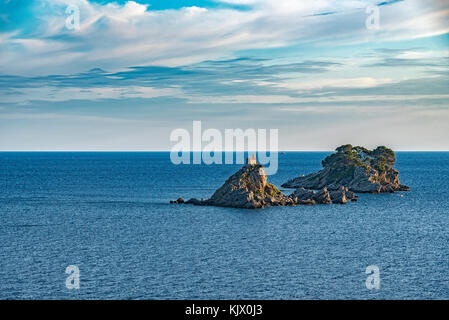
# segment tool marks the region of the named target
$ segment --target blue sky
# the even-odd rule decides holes
[[[449,2],[441,0],[366,1],[350,0],[322,0],[312,1],[286,0],[124,1],[52,0],[32,1],[0,0],[0,150],[169,150],[170,132],[177,128],[191,129],[193,120],[202,120],[204,128],[279,128],[280,148],[284,150],[330,150],[343,143],[361,144],[370,147],[383,144],[399,150],[449,150]],[[68,5],[79,7],[80,29],[71,30],[66,27]],[[373,10],[368,8],[379,8],[379,28],[366,27],[366,22]]]

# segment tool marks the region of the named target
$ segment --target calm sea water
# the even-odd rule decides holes
[[[449,299],[449,153],[397,153],[401,182],[411,187],[413,191],[402,194],[361,195],[358,202],[345,205],[329,205],[268,208],[254,211],[239,209],[169,205],[168,201],[180,197],[209,197],[240,165],[171,165],[168,153],[0,153],[0,299],[304,299]],[[321,160],[327,153],[288,153],[280,156],[280,170],[268,179],[278,186],[290,178],[319,169]],[[66,277],[65,270],[68,265],[77,265],[80,270],[80,290],[68,290],[65,285]],[[379,290],[367,290],[365,268],[376,264],[380,269],[381,286]]]

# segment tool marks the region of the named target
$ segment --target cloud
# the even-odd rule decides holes
[[[288,81],[279,83],[277,86],[284,88],[295,90],[306,91],[321,89],[325,89],[330,90],[337,88],[369,88],[378,86],[384,84],[389,84],[395,82],[390,78],[375,78],[371,77],[349,78],[345,78],[343,77],[338,79],[334,78],[315,80],[305,80],[300,82],[296,81]]]
[[[365,67],[395,67],[399,68],[408,67],[423,67],[428,69],[437,67],[446,69],[449,64],[449,50],[427,50],[423,48],[412,48],[408,49],[381,49],[375,50],[376,56],[373,58],[377,61],[363,65]]]
[[[0,76],[0,93],[3,97],[2,103],[9,103],[28,104],[33,101],[57,101],[78,100],[123,99],[136,98],[148,99],[167,96],[199,101],[201,95],[221,95],[238,93],[265,94],[267,89],[261,87],[260,83],[274,83],[290,74],[310,74],[323,73],[340,63],[321,61],[307,61],[294,63],[265,65],[263,59],[240,58],[231,60],[208,61],[184,67],[167,67],[153,66],[131,67],[119,72],[108,72],[99,68],[92,69],[87,72],[68,75],[53,75],[33,77],[17,76]],[[270,92],[278,92],[283,90],[273,87]]]
[[[104,86],[100,87],[80,88],[74,87],[50,87],[28,88],[17,89],[9,94],[3,96],[2,103],[6,104],[10,103],[27,104],[33,101],[55,101],[82,100],[88,100],[93,101],[103,99],[119,99],[140,98],[147,99],[168,96],[174,96],[180,93],[175,89],[166,88],[164,89],[160,89],[149,87],[139,87],[135,86],[117,87]]]
[[[244,57],[230,60],[211,60],[187,66],[173,67],[150,66],[130,67],[118,72],[109,72],[99,68],[92,69],[87,72],[64,75],[53,75],[33,77],[17,76],[0,76],[0,93],[3,104],[29,105],[35,101],[49,101],[58,102],[74,100],[84,101],[145,99],[149,100],[163,97],[177,99],[191,105],[196,104],[308,104],[316,105],[359,102],[383,104],[396,101],[409,102],[426,100],[430,103],[447,99],[447,86],[449,86],[449,76],[444,73],[431,73],[432,63],[424,67],[429,54],[424,54],[422,59],[413,54],[413,64],[408,64],[409,70],[404,76],[398,77],[393,74],[389,78],[373,75],[360,77],[342,76],[348,67],[357,73],[353,62],[316,60],[276,64],[269,60]],[[387,52],[383,53],[384,64],[397,55],[408,55],[406,50]],[[428,73],[416,74],[416,66],[421,66]],[[363,58],[358,62],[362,67],[367,65]]]
[[[447,108],[449,82],[447,36],[419,39],[447,32],[449,3],[445,1],[415,0],[396,1],[320,0],[313,1],[235,0],[217,0],[218,6],[156,10],[137,1],[101,3],[85,0],[44,0],[32,2],[32,7],[19,11],[33,14],[21,18],[6,7],[3,11],[14,24],[0,33],[0,117],[1,149],[21,149],[130,149],[167,149],[169,132],[172,128],[190,126],[192,120],[200,119],[215,127],[263,127],[280,129],[283,149],[324,149],[355,138],[359,144],[382,143],[405,148],[416,143],[416,148],[447,146],[449,114]],[[76,4],[80,9],[81,29],[77,31],[66,29],[67,3]],[[368,30],[365,26],[367,5],[377,5],[380,11],[380,30]],[[297,139],[298,129],[302,131],[303,142]]]
[[[130,1],[121,5],[114,3],[101,4],[83,0],[45,0],[34,6],[34,13],[39,19],[30,19],[25,27],[38,21],[33,33],[24,33],[20,28],[11,33],[0,35],[3,51],[0,61],[0,74],[33,74],[72,73],[97,67],[115,71],[130,65],[146,65],[177,66],[232,56],[239,50],[285,47],[294,44],[322,41],[339,42],[360,42],[415,38],[449,32],[449,4],[442,1],[424,1],[412,0],[400,2],[386,1],[380,7],[381,28],[377,31],[367,30],[364,23],[368,15],[365,11],[366,6],[380,4],[376,1],[336,0],[305,1],[287,0],[282,1],[266,0],[220,1],[227,4],[247,5],[249,9],[188,7],[175,10],[151,10],[151,6]],[[68,30],[65,26],[67,15],[65,10],[69,3],[80,8],[80,31]]]

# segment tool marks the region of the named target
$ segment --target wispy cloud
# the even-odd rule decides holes
[[[449,3],[441,1],[420,1],[416,0],[379,2],[375,1],[334,0],[304,1],[286,0],[282,1],[268,0],[251,1],[247,0],[222,2],[249,6],[247,10],[228,8],[212,8],[190,7],[173,10],[151,10],[151,6],[130,1],[122,5],[110,3],[104,5],[84,0],[44,0],[33,6],[34,13],[40,19],[30,19],[23,27],[27,29],[34,23],[34,33],[23,32],[18,25],[16,32],[1,35],[3,49],[0,72],[4,74],[43,74],[75,72],[100,66],[105,69],[115,71],[130,65],[155,65],[176,66],[231,56],[238,50],[261,49],[287,46],[293,44],[325,41],[340,42],[344,41],[359,42],[388,40],[414,38],[445,33],[449,31]],[[65,26],[67,15],[65,10],[70,3],[80,7],[80,31],[68,30]],[[374,32],[365,28],[365,21],[368,15],[364,9],[373,5],[380,5],[380,29]]]

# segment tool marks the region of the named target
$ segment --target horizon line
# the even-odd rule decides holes
[[[0,154],[2,152],[49,152],[47,153],[54,152],[106,152],[110,153],[115,152],[117,153],[122,152],[165,152],[169,153],[173,151],[170,150],[0,150]],[[394,152],[449,152],[449,149],[426,150],[422,150],[417,149],[413,150],[400,149],[396,150],[393,149]],[[285,152],[335,152],[335,150],[280,150],[271,152],[276,152],[280,153]],[[223,150],[219,150],[214,152],[220,152],[224,153],[229,152],[243,152],[247,153],[252,152],[256,153],[261,152],[270,152],[270,150],[256,151],[239,151],[231,150],[233,151]],[[199,152],[201,153],[205,151],[190,151],[185,151],[187,152],[192,153]]]

